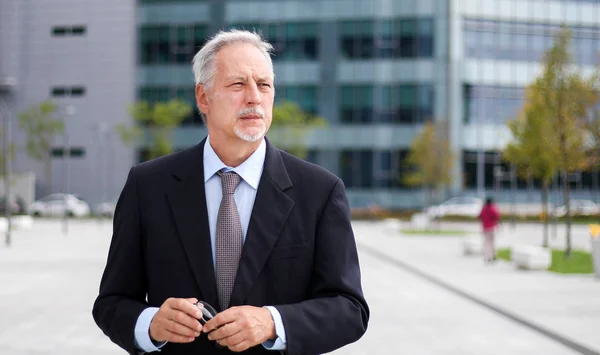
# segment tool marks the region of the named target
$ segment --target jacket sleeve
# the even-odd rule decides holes
[[[327,353],[359,339],[366,331],[369,318],[369,309],[362,292],[360,270],[357,250],[350,219],[350,210],[342,180],[338,179],[331,191],[316,230],[314,268],[308,300],[296,304],[277,306],[285,325],[287,340],[287,355]]]
[[[112,240],[110,246],[106,266],[100,283],[99,294],[94,304],[92,313],[95,321],[101,330],[116,344],[131,354],[135,354],[134,331],[137,318],[147,306],[146,300],[147,286],[145,280],[145,275],[142,250],[142,232],[140,226],[140,214],[138,200],[138,187],[135,167],[132,167],[124,187],[118,200],[114,216]]]

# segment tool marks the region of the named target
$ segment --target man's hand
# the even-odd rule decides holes
[[[202,331],[202,326],[198,320],[202,317],[201,311],[193,304],[198,299],[192,298],[187,299],[177,298],[169,298],[163,303],[158,311],[152,319],[149,330],[151,339],[158,342],[188,343],[193,341],[199,336]]]
[[[240,352],[269,340],[276,339],[275,325],[269,310],[261,307],[244,306],[230,308],[220,313],[211,320],[205,324],[203,331],[208,334],[208,339],[217,341],[221,345],[226,347],[235,352]]]

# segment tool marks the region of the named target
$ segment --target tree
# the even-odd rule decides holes
[[[508,126],[512,134],[512,142],[508,144],[503,153],[504,159],[515,165],[518,174],[524,178],[532,177],[540,180],[542,187],[542,208],[544,219],[543,246],[548,247],[548,192],[554,175],[557,169],[557,162],[552,153],[551,141],[546,137],[550,137],[550,112],[544,104],[544,99],[540,95],[540,89],[535,82],[526,88],[525,103],[521,113],[517,118],[508,122]]]
[[[52,162],[51,149],[54,142],[54,138],[64,132],[64,122],[54,117],[58,107],[52,101],[45,101],[39,104],[31,106],[18,115],[18,120],[19,128],[26,134],[26,150],[29,157],[43,163],[45,172],[46,194],[51,193],[52,175]]]
[[[597,169],[600,165],[600,108],[598,105],[600,97],[599,92],[600,94],[600,70],[598,70],[596,74],[593,76],[591,84],[595,95],[595,101],[593,109],[591,110],[589,119],[586,124],[587,135],[588,139],[587,143],[590,148],[589,162],[589,166],[596,168],[593,173],[597,173]]]
[[[426,204],[430,205],[435,201],[439,200],[439,195],[442,188],[452,183],[452,171],[454,159],[454,154],[449,142],[444,133],[444,127],[439,123],[435,125],[431,123],[426,123],[422,131],[413,140],[407,157],[405,162],[413,169],[403,177],[404,183],[411,186],[423,186],[426,190]]]
[[[570,256],[571,248],[570,185],[569,187],[568,173],[586,168],[588,161],[586,154],[585,137],[585,118],[594,102],[594,93],[589,81],[584,80],[572,64],[571,56],[569,52],[570,32],[564,26],[555,38],[553,47],[544,56],[544,71],[535,83],[535,95],[539,95],[541,101],[548,113],[549,128],[547,132],[548,146],[549,151],[556,160],[558,170],[561,174],[563,186],[563,194],[567,211],[566,216],[567,231],[565,256]]]
[[[0,177],[4,177],[6,176],[5,161],[5,157],[7,157],[9,162],[13,160],[15,155],[16,147],[14,143],[11,143],[9,147],[9,151],[8,155],[4,152],[5,147],[3,143],[3,128],[0,124]]]
[[[150,159],[156,158],[170,153],[174,151],[172,137],[173,130],[179,126],[183,120],[192,113],[191,105],[181,100],[174,99],[167,102],[159,102],[152,104],[144,101],[134,104],[130,107],[129,111],[135,122],[134,126],[116,125],[115,129],[125,144],[129,145],[133,145],[143,133],[140,127],[146,127],[151,138],[150,146],[147,158]]]
[[[286,101],[274,106],[271,128],[268,136],[277,145],[284,149],[291,154],[301,158],[306,158],[307,152],[305,141],[306,135],[314,128],[326,126],[326,121],[322,118],[303,111],[296,103]]]

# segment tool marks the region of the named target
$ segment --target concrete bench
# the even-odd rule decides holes
[[[416,213],[411,216],[410,224],[411,228],[411,229],[418,230],[424,230],[428,228],[430,226],[431,220],[428,215],[427,215],[423,213]]]
[[[483,238],[480,236],[472,236],[464,238],[463,245],[463,251],[464,255],[483,255]]]
[[[511,248],[511,257],[516,267],[520,269],[533,270],[547,270],[551,264],[551,252],[549,249],[533,245],[516,245]]]
[[[402,223],[400,220],[393,218],[386,218],[381,222],[384,228],[387,232],[396,234],[399,233],[402,227]]]

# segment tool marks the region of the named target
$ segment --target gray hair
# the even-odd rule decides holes
[[[221,49],[228,45],[239,43],[248,43],[253,45],[260,50],[268,61],[274,79],[274,73],[273,66],[270,54],[273,50],[273,46],[262,38],[259,33],[242,30],[233,29],[228,31],[220,31],[205,44],[194,57],[192,61],[195,80],[196,85],[201,84],[205,86],[205,89],[211,89],[213,84],[215,73],[216,75],[216,56]],[[201,115],[204,123],[207,121],[205,115],[201,111]]]

